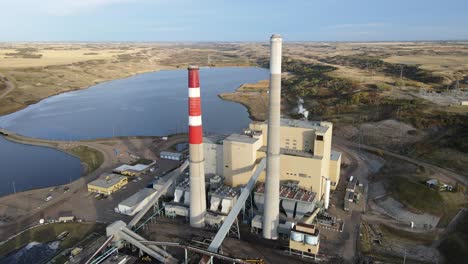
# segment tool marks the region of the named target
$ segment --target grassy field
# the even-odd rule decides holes
[[[434,72],[443,76],[447,76],[449,78],[453,78],[457,79],[462,78],[464,72],[468,72],[468,55],[458,55],[460,56],[451,55],[445,54],[447,55],[416,55],[394,56],[389,57],[383,60],[390,63],[402,64],[415,65],[422,65],[421,68],[427,70]]]
[[[428,213],[441,216],[438,227],[445,227],[459,211],[460,209],[468,204],[463,193],[459,192],[441,192],[428,188],[422,181],[424,180],[413,175],[413,177],[407,177],[399,176],[391,177],[390,180],[389,189],[394,197],[406,206],[412,211]]]
[[[18,44],[0,43],[0,72],[12,80],[16,88],[0,100],[0,115],[14,112],[48,97],[61,93],[85,88],[101,82],[128,77],[136,74],[161,70],[181,68],[193,63],[202,66],[243,66],[254,65],[245,56],[237,54],[237,47],[232,47],[228,44],[222,45],[212,44],[186,45],[147,43],[120,44],[116,43],[86,44],[73,43],[41,44]]]
[[[36,241],[36,242],[45,243],[56,240],[57,236],[64,231],[71,232],[60,245],[60,250],[71,247],[88,235],[94,232],[98,232],[100,233],[104,232],[105,224],[89,223],[55,223],[53,224],[41,225],[25,232],[4,244],[0,246],[0,256],[4,256],[11,252],[24,246],[31,242]]]
[[[73,148],[69,150],[70,153],[80,158],[81,162],[85,163],[87,167],[86,175],[94,171],[98,168],[100,167],[104,160],[104,158],[103,154],[99,151],[89,147],[85,146],[79,146]]]
[[[239,103],[245,106],[249,113],[250,118],[257,121],[263,121],[267,119],[268,103],[268,96],[269,80],[262,80],[257,83],[251,84],[245,84],[239,87],[235,92],[229,93],[223,93],[218,96],[224,100],[227,100]]]

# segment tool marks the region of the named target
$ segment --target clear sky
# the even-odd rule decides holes
[[[0,41],[266,41],[271,33],[281,33],[286,41],[371,41],[392,40],[468,40],[468,0],[230,0],[200,0],[196,1],[184,0],[0,0]]]

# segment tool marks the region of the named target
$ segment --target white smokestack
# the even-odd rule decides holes
[[[270,66],[270,78],[269,101],[268,136],[267,141],[267,163],[265,185],[265,204],[263,222],[263,237],[267,239],[278,239],[278,234],[277,230],[279,223],[279,210],[280,168],[280,122],[281,88],[281,71],[282,49],[282,38],[278,35],[272,35],[270,41],[271,45]]]

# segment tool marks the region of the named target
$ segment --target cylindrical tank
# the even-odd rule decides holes
[[[305,236],[305,243],[311,245],[317,245],[318,243],[318,236],[306,235]]]
[[[291,239],[294,241],[299,242],[303,242],[304,240],[304,234],[293,231],[291,231]]]

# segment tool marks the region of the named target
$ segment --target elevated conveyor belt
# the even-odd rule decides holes
[[[165,193],[167,190],[173,183],[183,172],[188,166],[190,161],[186,160],[181,166],[168,174],[167,179],[167,180],[163,186],[148,203],[127,225],[130,229],[134,227],[143,217],[154,205],[159,199],[163,193]]]
[[[247,199],[252,191],[254,186],[257,181],[260,174],[265,168],[266,164],[266,160],[265,158],[261,160],[252,176],[245,187],[243,188],[241,193],[236,203],[226,218],[220,229],[218,231],[215,237],[210,245],[209,244],[208,250],[211,252],[217,253],[219,248],[237,217],[244,205]]]

